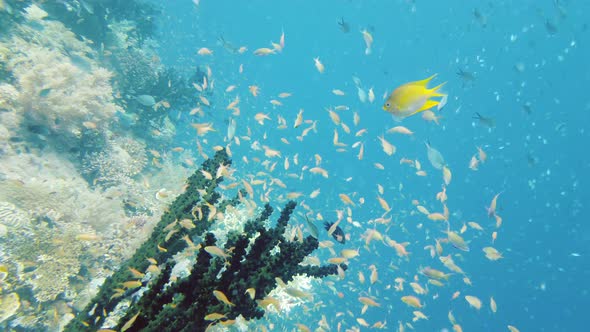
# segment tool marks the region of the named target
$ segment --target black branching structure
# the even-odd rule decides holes
[[[260,318],[265,314],[256,301],[267,296],[276,286],[277,277],[288,283],[296,275],[304,274],[320,278],[337,272],[337,265],[329,265],[320,267],[302,266],[298,264],[318,247],[318,241],[310,235],[301,241],[287,241],[283,235],[296,203],[290,200],[282,211],[275,227],[267,230],[263,223],[272,214],[272,209],[268,204],[260,217],[247,223],[243,233],[230,236],[225,249],[233,248],[227,258],[214,257],[203,248],[216,245],[216,240],[213,234],[207,233],[197,255],[196,261],[189,276],[167,287],[162,287],[170,277],[170,268],[165,269],[151,288],[138,302],[129,309],[117,328],[121,328],[131,319],[137,315],[133,324],[127,331],[203,331],[211,324],[223,324],[231,321],[241,314],[246,319]],[[212,294],[215,290],[225,294],[232,305],[222,303]],[[205,320],[205,316],[215,313],[222,314],[222,319]],[[250,298],[246,290],[255,288],[255,299]],[[270,253],[277,245],[279,249],[275,254]],[[249,239],[258,234],[252,245]]]
[[[67,327],[65,331],[95,331],[103,325],[105,318],[101,313],[110,313],[125,295],[113,297],[116,288],[120,288],[122,283],[131,279],[130,267],[143,272],[149,265],[147,258],[153,257],[161,264],[160,274],[149,282],[147,289],[138,300],[132,303],[114,329],[121,331],[203,331],[209,326],[217,324],[229,325],[240,315],[247,320],[261,318],[265,312],[259,304],[277,285],[277,278],[289,283],[295,275],[305,275],[320,278],[337,273],[338,266],[333,264],[322,266],[301,266],[301,262],[318,247],[318,240],[311,236],[289,241],[283,236],[296,203],[290,200],[283,209],[274,227],[268,229],[265,225],[273,211],[268,203],[257,218],[246,222],[243,233],[230,232],[224,248],[225,257],[214,256],[206,249],[217,245],[215,236],[211,233],[205,233],[209,225],[205,210],[203,220],[195,220],[194,207],[200,200],[215,204],[220,197],[214,190],[220,179],[206,180],[198,170],[188,181],[189,185],[185,193],[177,198],[156,228],[152,236],[121,269],[107,280],[96,297]],[[171,281],[173,261],[170,257],[187,247],[186,241],[181,238],[187,235],[191,238],[204,233],[203,240],[196,248],[198,252],[190,273],[187,277]],[[227,165],[231,162],[224,152],[218,152],[214,159],[205,162],[201,168],[214,175],[220,164]],[[192,219],[197,228],[174,233],[171,237],[164,229],[172,223],[186,218]],[[225,303],[214,296],[218,292],[223,293],[231,303]],[[208,195],[202,197],[198,196],[197,189],[204,189]],[[236,200],[218,204],[235,205]],[[158,249],[158,245],[166,247],[166,253]]]
[[[201,169],[215,175],[220,165],[228,166],[232,163],[225,150],[221,150],[212,158],[207,160],[202,164],[201,168],[188,178],[185,192],[178,196],[163,215],[153,231],[150,237],[135,253],[128,261],[124,262],[118,270],[104,282],[95,298],[66,326],[65,331],[95,331],[104,323],[105,317],[104,313],[110,313],[121,300],[132,294],[129,290],[122,295],[116,291],[125,287],[121,286],[127,281],[134,280],[134,276],[130,269],[145,271],[150,265],[148,258],[153,259],[160,264],[166,263],[172,256],[186,248],[188,243],[182,238],[186,236],[190,238],[200,235],[208,229],[211,223],[207,219],[210,207],[202,202],[218,205],[218,211],[224,211],[228,204],[235,205],[239,203],[237,199],[218,202],[221,196],[215,190],[224,177],[208,179],[201,173]],[[191,229],[179,227],[169,230],[171,224],[186,219],[191,220],[195,227]],[[194,208],[199,206],[204,216],[199,220]]]

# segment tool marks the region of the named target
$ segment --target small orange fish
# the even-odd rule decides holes
[[[259,48],[254,51],[254,55],[261,56],[266,56],[271,54],[275,54],[275,50],[274,49],[266,48]]]
[[[480,299],[474,296],[468,295],[466,295],[465,298],[467,302],[468,302],[470,306],[478,310],[481,309],[482,303]]]
[[[501,192],[497,194],[496,194],[492,200],[489,207],[487,208],[488,216],[489,218],[493,217],[496,213],[497,199],[501,193]]]
[[[380,307],[380,304],[378,303],[374,300],[368,297],[359,297],[358,300],[364,305],[370,306],[373,307]]]
[[[284,50],[285,44],[285,34],[283,30],[280,38],[280,42],[279,43],[281,51],[283,48]]]
[[[82,123],[85,128],[88,129],[97,129],[97,124],[93,122],[89,121],[86,121]]]
[[[413,132],[407,128],[403,126],[397,126],[387,130],[387,133],[397,133],[407,135],[413,135]]]
[[[212,53],[214,52],[205,47],[198,49],[197,54],[198,54],[202,56],[206,56],[214,54]]]
[[[250,85],[252,86],[249,86],[249,90],[251,94],[255,97],[257,97],[259,93],[259,87],[254,85]]]
[[[142,286],[142,282],[140,281],[135,280],[133,281],[127,281],[122,284],[124,288],[130,289],[137,288]]]
[[[236,305],[231,302],[230,302],[224,293],[220,291],[214,290],[213,293],[214,296],[221,302],[229,306],[234,306]]]
[[[321,63],[319,57],[313,58],[315,66],[319,73],[324,73],[325,69],[324,65]]]
[[[385,153],[390,156],[393,155],[396,151],[396,147],[392,144],[387,141],[383,136],[379,136],[381,137],[378,137],[381,142],[382,148]]]
[[[407,296],[404,296],[401,298],[402,302],[403,302],[410,306],[417,308],[422,308],[422,305],[420,301],[421,300],[416,297],[411,295]]]

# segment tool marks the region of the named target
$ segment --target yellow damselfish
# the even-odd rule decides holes
[[[438,105],[440,101],[429,99],[433,97],[441,97],[446,96],[437,91],[447,82],[445,82],[431,89],[426,86],[436,75],[436,74],[422,80],[406,83],[398,87],[392,92],[383,105],[383,109],[398,118],[402,119],[407,117],[432,108]]]

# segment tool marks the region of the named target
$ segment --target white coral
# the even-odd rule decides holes
[[[233,231],[240,233],[242,232],[246,222],[262,211],[261,209],[256,210],[244,204],[240,204],[235,207],[228,205],[224,214],[224,218],[220,220],[216,220],[209,229],[209,232],[213,233],[216,237],[218,246],[222,246],[227,240],[228,234]]]
[[[93,176],[96,183],[103,183],[110,186],[127,182],[127,178],[130,178],[138,174],[143,170],[147,163],[146,148],[145,143],[130,137],[115,137],[108,140],[104,150],[90,154],[84,161],[83,172]]]
[[[0,224],[6,227],[6,229],[17,228],[23,228],[30,229],[30,216],[24,211],[18,208],[14,204],[7,202],[0,202]]]
[[[43,127],[55,136],[59,144],[70,145],[78,139],[84,129],[83,123],[89,121],[96,123],[99,128],[106,128],[116,111],[111,84],[112,73],[101,67],[88,55],[94,53],[85,43],[80,41],[60,23],[42,21],[44,28],[42,33],[32,28],[22,27],[8,42],[0,44],[0,49],[7,51],[4,65],[12,74],[18,94],[13,107],[25,120],[24,125]]]
[[[48,13],[36,5],[32,4],[24,10],[23,15],[27,20],[32,21],[38,21],[42,20],[48,16]]]
[[[280,310],[279,310],[273,306],[268,307],[267,311],[275,313],[287,314],[296,307],[308,303],[309,298],[294,297],[294,296],[288,294],[286,290],[289,288],[300,290],[304,292],[312,294],[313,292],[314,284],[321,282],[314,278],[306,275],[297,275],[289,282],[285,286],[279,285],[270,292],[268,296],[279,300]]]
[[[10,84],[2,83],[0,86],[0,110],[10,111],[13,110],[15,102],[16,102],[19,94],[16,88]]]

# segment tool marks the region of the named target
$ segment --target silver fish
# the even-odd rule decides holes
[[[231,118],[230,117],[227,132],[227,141],[230,142],[231,142],[235,135],[237,123],[235,119]]]
[[[140,95],[135,97],[135,100],[144,106],[151,107],[155,105],[156,103],[155,98],[150,95]]]
[[[441,153],[437,150],[431,147],[432,146],[428,143],[430,142],[425,142],[427,149],[427,155],[428,159],[434,168],[441,170],[445,164],[444,158],[443,157]]]
[[[309,220],[307,216],[305,216],[309,230],[310,234],[315,238],[318,239],[319,237],[319,232],[317,227],[314,223]]]

